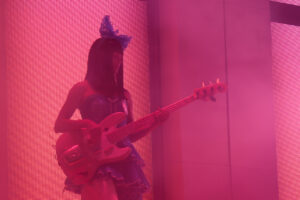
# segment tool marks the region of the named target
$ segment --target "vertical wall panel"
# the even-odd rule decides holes
[[[208,81],[217,77],[228,81],[228,93],[224,95],[217,95],[217,103],[205,102],[197,102],[183,109],[170,118],[170,122],[165,124],[164,133],[164,139],[165,157],[170,161],[164,164],[172,169],[182,170],[184,184],[179,186],[179,190],[165,191],[179,199],[217,199],[252,200],[278,199],[277,186],[275,138],[273,119],[273,113],[271,51],[269,17],[269,1],[254,0],[232,0],[190,1],[177,0],[173,2],[161,1],[160,13],[161,23],[161,38],[162,95],[163,103],[190,94],[191,90],[201,84],[202,79]],[[175,143],[181,150],[174,148]],[[167,177],[166,181],[175,180]],[[174,153],[178,156],[174,160]]]
[[[226,112],[226,94],[218,94],[216,104],[209,101],[197,101],[183,108],[170,116],[169,120],[164,126],[163,133],[164,137],[165,161],[165,169],[167,174],[171,174],[171,170],[181,172],[173,175],[173,177],[165,176],[166,182],[166,199],[208,199],[213,200],[226,199],[230,200],[230,181],[228,157],[228,148]],[[162,87],[162,99],[164,104],[167,104],[178,99],[192,94],[195,88],[200,88],[203,80],[207,83],[218,78],[225,82],[224,26],[223,21],[223,4],[221,0],[203,1],[188,1],[179,0],[173,2],[171,7],[169,1],[161,1],[160,13],[161,21],[160,37],[161,47]],[[175,180],[178,185],[174,186]]]
[[[169,1],[160,1],[159,12],[160,19],[159,23],[160,45],[160,55],[161,77],[161,100],[162,106],[168,105],[174,101],[179,97],[180,83],[180,76],[179,72],[180,68],[178,61],[179,57],[178,50],[178,21],[180,17],[178,14],[180,8],[178,5],[178,0],[174,0],[171,5]],[[181,131],[179,117],[179,113],[177,112],[171,114],[170,119],[164,124],[162,129],[163,139],[162,146],[163,144],[163,149],[164,167],[163,172],[165,191],[165,199],[179,200],[184,199],[183,188],[184,187],[182,165],[182,156]]]
[[[181,110],[180,120],[183,155],[183,163],[185,190],[185,199],[205,199],[216,200],[221,199],[226,200],[230,200],[230,170],[228,152],[228,139],[226,109],[226,93],[216,94],[216,102],[208,101],[197,101]],[[226,82],[225,67],[224,18],[223,1],[216,0],[210,1],[194,1],[187,4],[183,1],[180,2],[179,38],[179,47],[180,79],[181,85],[180,92],[181,96],[191,94],[195,88],[200,88],[203,80],[207,85],[210,81],[214,82],[218,77],[222,82]]]
[[[278,199],[277,188],[276,154],[275,147],[275,137],[273,117],[272,79],[270,26],[269,1],[231,0],[226,1],[226,39],[228,55],[228,77],[229,99],[229,110],[231,143],[233,199],[238,200],[274,200]]]
[[[279,195],[280,200],[300,199],[300,176],[299,178],[300,170],[300,135],[299,137],[300,129],[300,52],[299,54],[300,46],[299,38],[300,32],[300,27],[289,25],[276,23],[272,23],[272,46],[273,68],[273,79],[275,122],[275,128],[277,139],[277,155],[278,173]]]
[[[7,94],[6,83],[6,79],[5,56],[5,33],[4,29],[5,25],[5,8],[6,2],[4,1],[0,1],[0,139],[0,161],[1,165],[0,170],[0,199],[8,199],[7,186],[8,179],[7,174],[7,120],[7,103],[6,98]]]

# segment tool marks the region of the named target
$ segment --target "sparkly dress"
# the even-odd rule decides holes
[[[119,200],[142,200],[142,193],[146,192],[149,188],[149,184],[141,168],[144,164],[144,162],[135,149],[131,142],[129,138],[127,138],[117,144],[120,148],[121,147],[129,146],[132,150],[131,154],[124,160],[109,164],[100,166],[94,178],[99,178],[109,176],[113,179],[117,192]],[[126,99],[119,97],[120,98],[111,99],[105,96],[98,94],[93,94],[86,99],[82,104],[79,109],[83,119],[88,119],[92,120],[97,123],[101,122],[104,118],[111,114],[115,112],[124,112],[128,115],[128,103]],[[67,177],[65,184],[65,189],[77,193],[81,193],[81,186],[73,184]],[[129,120],[127,116],[127,120],[122,123],[121,126],[127,124]]]

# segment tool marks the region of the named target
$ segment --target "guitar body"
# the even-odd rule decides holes
[[[122,112],[118,112],[112,114],[105,118],[93,132],[90,140],[85,141],[81,135],[76,133],[63,133],[58,139],[56,143],[56,151],[58,163],[67,177],[71,179],[72,182],[79,185],[86,183],[91,180],[94,176],[98,168],[104,164],[116,162],[125,159],[131,153],[131,149],[128,147],[120,148],[111,142],[108,137],[113,131],[117,129],[117,125],[124,121],[126,119],[126,115]]]

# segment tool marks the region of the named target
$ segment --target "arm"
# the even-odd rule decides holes
[[[82,82],[74,85],[70,90],[67,98],[65,102],[60,111],[55,123],[54,129],[56,133],[63,132],[74,132],[79,131],[83,128],[87,128],[88,127],[92,124],[92,120],[72,120],[70,119],[76,109],[78,108],[83,97],[83,95],[86,89],[86,86],[84,82]]]

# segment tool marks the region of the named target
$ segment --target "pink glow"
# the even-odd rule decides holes
[[[121,1],[117,0],[85,2],[27,1],[7,1],[7,39],[8,125],[8,194],[10,199],[79,199],[79,196],[66,192],[62,194],[64,175],[54,159],[55,151],[52,147],[57,137],[53,130],[54,122],[71,86],[84,78],[89,47],[95,39],[99,37],[98,29],[102,16],[109,14],[114,25],[120,32],[134,37],[124,55],[125,77],[125,86],[131,93],[133,98],[135,119],[139,119],[150,112],[149,70],[153,67],[157,67],[157,77],[161,82],[160,88],[161,106],[165,106],[179,99],[192,94],[195,88],[201,87],[203,81],[208,82],[219,78],[228,85],[228,93],[216,95],[217,102],[199,101],[173,113],[161,129],[161,139],[163,163],[158,175],[163,177],[164,198],[159,200],[278,200],[277,179],[279,184],[280,200],[298,199],[300,192],[299,138],[300,113],[299,56],[295,56],[300,46],[295,42],[300,34],[298,28],[272,24],[273,44],[273,68],[272,68],[269,0],[193,1],[178,0],[136,1]],[[159,67],[150,65],[148,48],[152,41],[148,41],[148,8],[154,1],[159,5],[152,11],[158,14],[154,28],[159,37]],[[146,162],[145,172],[152,185],[152,144],[151,135],[135,144],[138,150]],[[149,190],[143,200],[153,200],[153,192]],[[77,111],[73,119],[77,119],[81,116]],[[299,1],[284,0],[299,5]]]

